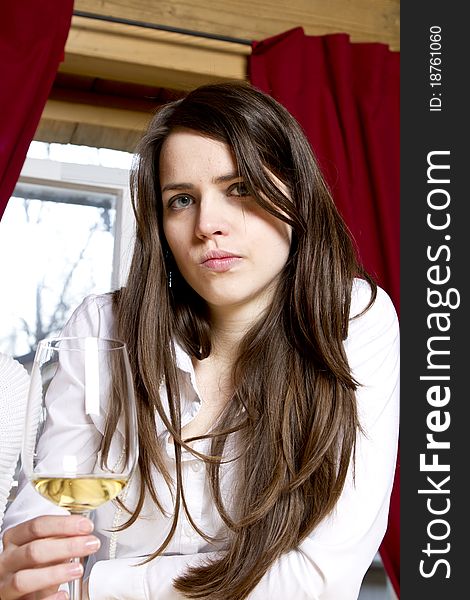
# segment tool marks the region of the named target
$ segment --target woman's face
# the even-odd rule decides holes
[[[242,178],[237,173],[237,167],[230,149],[226,144],[203,136],[190,129],[177,129],[169,135],[162,147],[159,166],[163,209],[163,227],[167,242],[180,272],[187,282],[208,304],[212,310],[243,308],[254,317],[270,302],[278,276],[288,260],[292,228],[261,208],[247,191]]]

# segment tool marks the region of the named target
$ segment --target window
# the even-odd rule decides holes
[[[0,351],[15,357],[26,365],[31,362],[38,340],[59,333],[71,313],[87,294],[108,292],[123,284],[132,247],[133,221],[130,211],[128,192],[128,168],[106,167],[100,164],[86,165],[50,160],[50,153],[45,159],[28,157],[17,185],[0,222],[0,251],[3,257],[0,267],[2,290],[0,297]],[[66,147],[73,159],[73,148]],[[63,150],[62,158],[67,156]]]

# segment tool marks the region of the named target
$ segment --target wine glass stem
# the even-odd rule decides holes
[[[82,600],[83,597],[82,592],[83,576],[70,582],[70,600]],[[74,563],[78,563],[82,564],[83,570],[85,569],[85,562],[83,558],[73,558],[71,562]]]
[[[72,559],[71,563],[78,563],[82,565],[83,569],[83,574],[80,578],[70,581],[70,600],[83,600],[83,576],[85,571],[86,563],[86,559],[82,557],[77,557]],[[80,514],[81,516],[89,518],[90,516],[90,511],[70,511],[74,514]]]

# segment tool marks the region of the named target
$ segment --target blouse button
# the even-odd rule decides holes
[[[192,462],[191,467],[194,472],[199,472],[201,469],[201,465],[200,461],[197,460]]]

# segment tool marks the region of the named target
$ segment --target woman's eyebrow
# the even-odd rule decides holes
[[[161,191],[162,193],[169,190],[178,191],[190,189],[194,189],[195,185],[191,183],[187,183],[183,182],[179,183],[172,183],[170,182],[162,187]],[[212,182],[216,184],[224,183],[236,179],[242,179],[241,175],[237,172],[233,172],[222,175],[213,178]]]
[[[223,183],[236,179],[242,179],[242,177],[239,173],[235,172],[234,172],[219,176],[213,178],[213,182],[217,184],[219,183]]]
[[[192,189],[196,186],[190,183],[186,183],[182,182],[184,183],[169,183],[162,187],[161,191],[162,193],[168,190],[176,190],[174,191],[181,190]]]

